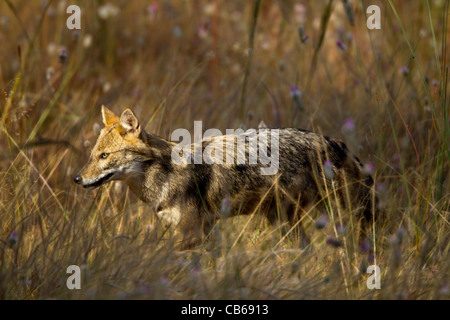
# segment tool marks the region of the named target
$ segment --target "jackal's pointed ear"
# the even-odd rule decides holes
[[[102,108],[102,112],[103,122],[106,127],[116,123],[119,122],[119,118],[110,110],[103,105]]]
[[[128,108],[122,113],[122,114],[120,118],[120,126],[124,129],[125,133],[130,134],[134,134],[138,135],[140,132],[140,126],[137,118],[132,111]]]

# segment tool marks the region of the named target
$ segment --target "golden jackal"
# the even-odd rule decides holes
[[[375,209],[372,177],[363,172],[361,164],[357,157],[351,155],[343,142],[303,130],[290,128],[282,129],[254,130],[255,137],[262,140],[262,132],[277,132],[277,150],[270,150],[273,137],[265,140],[270,153],[278,152],[277,173],[272,175],[263,175],[260,169],[267,168],[268,164],[261,161],[254,163],[238,161],[239,155],[245,155],[247,160],[253,156],[259,159],[261,154],[250,148],[247,133],[221,136],[203,140],[200,145],[202,151],[225,140],[232,143],[231,154],[229,148],[221,147],[214,149],[217,154],[221,149],[223,158],[231,156],[233,161],[226,163],[214,162],[210,164],[185,161],[178,163],[173,162],[173,155],[191,156],[185,149],[175,149],[178,144],[145,132],[131,109],[126,109],[119,118],[109,109],[102,107],[104,126],[91,153],[89,161],[73,181],[87,188],[94,188],[112,180],[124,180],[133,192],[143,201],[151,205],[165,225],[175,227],[176,232],[188,247],[202,239],[202,231],[206,236],[216,220],[225,216],[221,207],[224,199],[232,205],[230,215],[262,213],[273,223],[279,221],[288,221],[297,233],[303,233],[298,219],[311,205],[322,206],[328,195],[337,196],[339,205],[356,213],[369,222]],[[238,140],[244,136],[244,149],[235,153]],[[196,144],[191,144],[187,148],[195,153]]]

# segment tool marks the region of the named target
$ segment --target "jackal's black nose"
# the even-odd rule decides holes
[[[75,175],[73,179],[73,181],[77,184],[81,184],[82,180],[82,177],[79,175]]]

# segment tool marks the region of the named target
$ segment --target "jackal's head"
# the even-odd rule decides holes
[[[86,188],[94,188],[112,180],[123,180],[142,172],[142,164],[152,157],[152,151],[143,140],[141,129],[138,120],[134,114],[130,109],[126,109],[119,118],[111,111],[103,106],[102,111],[103,121],[105,126],[102,130],[95,145],[92,150],[88,163],[82,169],[79,174],[74,177],[74,182],[81,185]]]

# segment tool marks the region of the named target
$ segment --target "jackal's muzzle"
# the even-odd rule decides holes
[[[80,184],[81,185],[85,188],[95,188],[100,186],[109,180],[114,174],[115,173],[109,173],[98,179],[94,181],[83,181],[83,178],[79,175],[75,175],[73,179],[76,184]]]

